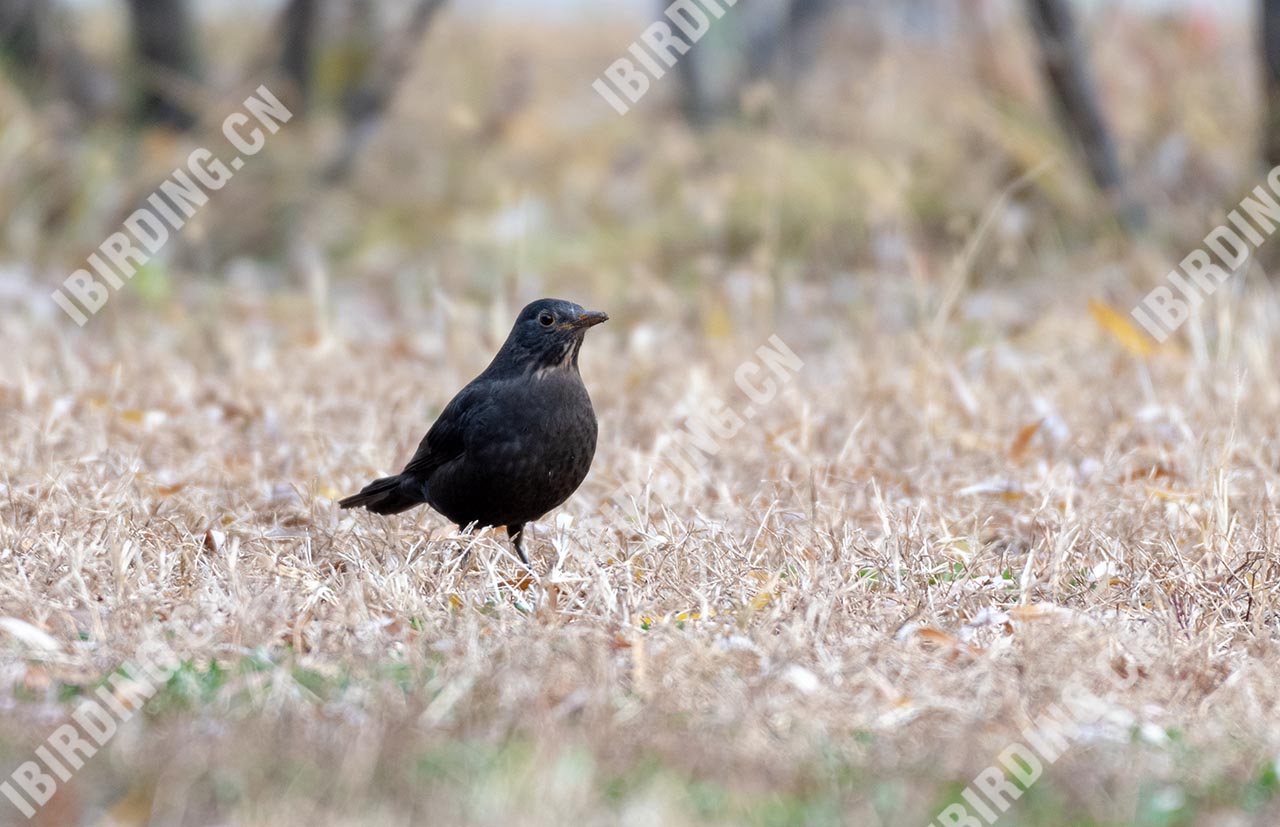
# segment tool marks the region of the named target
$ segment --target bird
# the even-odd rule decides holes
[[[579,371],[579,355],[587,329],[609,320],[607,313],[586,311],[579,304],[557,299],[540,299],[524,307],[493,361],[446,405],[401,473],[372,481],[357,494],[339,500],[340,509],[364,508],[378,515],[393,515],[425,503],[464,530],[485,527],[504,527],[523,565],[530,565],[522,543],[525,526],[564,503],[585,480],[595,455],[598,421]]]

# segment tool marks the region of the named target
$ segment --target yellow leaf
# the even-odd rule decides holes
[[[732,335],[734,328],[733,322],[727,312],[720,305],[713,305],[707,312],[704,318],[704,332],[709,339],[725,339]]]
[[[1095,321],[1121,345],[1132,354],[1144,358],[1151,356],[1157,348],[1151,339],[1134,326],[1128,317],[1102,301],[1090,299],[1088,304],[1089,310]]]

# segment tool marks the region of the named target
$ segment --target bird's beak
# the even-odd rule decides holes
[[[570,323],[570,326],[575,329],[585,329],[607,321],[609,317],[606,313],[600,312],[589,312],[581,314],[577,319]]]

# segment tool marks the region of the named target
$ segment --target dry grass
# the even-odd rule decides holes
[[[22,762],[83,694],[147,642],[161,640],[184,659],[169,685],[39,816],[41,824],[228,824],[615,823],[924,824],[1075,679],[1105,701],[1106,713],[1001,823],[1037,825],[1275,824],[1280,731],[1276,616],[1280,305],[1263,278],[1233,281],[1173,346],[1146,355],[1105,323],[1092,298],[1124,311],[1210,228],[1251,172],[1242,128],[1236,52],[1217,64],[1169,32],[1119,30],[1101,63],[1140,71],[1103,73],[1142,187],[1170,192],[1146,241],[1118,241],[1067,160],[1012,199],[958,270],[953,263],[1009,183],[1061,152],[1016,50],[976,62],[873,48],[855,70],[835,61],[807,90],[814,113],[796,126],[764,104],[758,122],[695,137],[655,111],[614,120],[583,84],[628,43],[570,41],[445,23],[443,45],[388,128],[350,191],[311,196],[298,166],[315,150],[307,133],[284,133],[157,267],[141,275],[81,332],[53,313],[48,278],[4,271],[0,374],[0,610],[55,637],[51,654],[0,632],[0,767]],[[428,511],[387,519],[337,511],[334,499],[403,461],[443,403],[488,361],[522,299],[555,294],[610,311],[615,321],[591,333],[582,366],[602,423],[597,463],[582,490],[534,533],[535,578],[522,575],[498,536],[460,537]],[[18,114],[0,147],[0,181],[24,196],[0,206],[5,254],[58,275],[83,256],[182,151],[113,152],[122,137],[95,133],[69,148],[50,142],[45,125],[0,91],[0,111]],[[774,332],[805,360],[795,378],[689,479],[667,463],[672,432],[717,400],[744,411],[733,373]],[[221,264],[289,234],[302,209],[321,264],[303,291],[266,265]],[[525,107],[493,137],[481,133],[503,83],[536,65]],[[603,507],[622,483],[645,486],[630,514]],[[1173,72],[1173,54],[1214,71]]]
[[[371,342],[359,314],[342,311],[322,329],[298,321],[297,305],[204,304],[198,319],[106,318],[85,334],[30,315],[5,326],[0,345],[23,356],[0,373],[4,410],[0,540],[4,613],[46,629],[61,645],[45,659],[5,640],[10,735],[43,737],[72,687],[90,685],[149,639],[163,638],[189,662],[146,719],[114,744],[78,785],[85,800],[104,803],[128,784],[155,785],[161,823],[413,823],[426,812],[446,820],[701,822],[755,816],[923,825],[953,782],[983,767],[1076,673],[1113,707],[1107,723],[1073,748],[1030,797],[1025,824],[1060,800],[1080,823],[1123,823],[1166,777],[1208,823],[1247,823],[1240,797],[1280,743],[1276,724],[1274,430],[1280,386],[1272,351],[1280,320],[1273,298],[1224,307],[1234,324],[1207,360],[1174,349],[1142,361],[1092,322],[1078,294],[1028,286],[1017,331],[987,327],[941,341],[878,321],[901,310],[901,295],[872,295],[854,319],[827,314],[818,293],[785,301],[779,333],[806,362],[791,384],[706,465],[706,480],[681,479],[662,459],[664,436],[716,397],[743,408],[731,372],[769,332],[743,316],[730,337],[663,325],[677,307],[625,314],[590,337],[583,368],[603,422],[598,461],[584,489],[535,535],[536,577],[528,583],[496,537],[464,540],[427,512],[386,520],[336,511],[333,498],[401,460],[441,402],[486,360],[512,307],[403,310]],[[647,481],[636,515],[605,519],[600,504],[620,481]],[[996,626],[966,627],[985,611],[1038,606]],[[460,572],[458,552],[473,543],[478,566]],[[1126,690],[1112,672],[1133,669],[1143,677]]]

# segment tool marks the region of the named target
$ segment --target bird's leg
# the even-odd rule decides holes
[[[531,568],[530,562],[522,546],[524,525],[508,525],[506,530],[521,561],[527,568]]]

